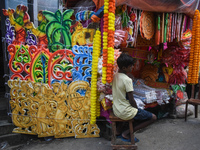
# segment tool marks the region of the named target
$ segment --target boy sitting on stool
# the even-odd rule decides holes
[[[113,82],[112,85],[113,105],[113,111],[114,115],[123,120],[128,120],[133,119],[136,121],[142,121],[141,123],[133,127],[134,131],[134,132],[147,126],[156,121],[157,117],[153,114],[147,111],[141,109],[137,107],[136,103],[133,97],[133,84],[132,79],[127,76],[127,73],[132,72],[133,67],[135,62],[135,59],[130,56],[126,54],[122,53],[117,60],[117,62],[119,69],[118,73],[114,76]],[[122,139],[123,138],[126,139],[130,139],[130,133],[129,129],[122,133]],[[126,93],[128,97],[129,100],[126,99]],[[116,134],[121,134],[118,130],[117,132],[119,132]]]

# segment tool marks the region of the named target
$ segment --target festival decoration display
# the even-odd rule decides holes
[[[168,20],[168,13],[166,13],[164,23],[164,34],[163,43],[166,43],[167,39],[167,34]]]
[[[165,69],[167,72],[169,76],[168,83],[173,84],[184,84],[186,79],[187,79],[187,74],[185,70],[184,71],[184,67],[188,65],[189,60],[189,56],[190,52],[189,49],[182,48],[177,46],[172,46],[168,45],[170,46],[165,50],[164,50],[162,59],[163,63],[164,63],[169,67]],[[173,67],[173,68],[168,66],[172,65]]]
[[[30,79],[30,64],[32,60],[32,54],[36,51],[34,51],[31,46],[30,48],[27,44],[26,46],[22,45],[16,45],[12,44],[8,46],[8,51],[11,57],[9,61],[9,67],[13,74],[11,77],[11,79],[18,79],[25,80]]]
[[[149,64],[148,64],[144,66],[141,73],[141,78],[145,80],[146,81],[151,81],[156,82],[156,81],[158,78],[158,70],[157,66]]]
[[[200,32],[200,17],[199,10],[196,10],[195,13],[193,20],[192,33],[192,37],[191,46],[189,62],[189,66],[188,79],[188,83],[192,84],[196,84],[198,83],[199,73],[199,69],[200,51],[199,42],[200,38],[199,40]]]
[[[62,82],[62,84],[58,83],[52,84],[52,89],[46,84],[41,83],[37,83],[30,81],[9,80],[8,84],[10,88],[11,97],[10,101],[12,112],[12,120],[16,128],[14,128],[13,132],[18,133],[37,135],[40,137],[54,136],[56,138],[69,137],[74,136],[78,138],[89,137],[98,137],[100,132],[96,124],[90,124],[90,86],[88,82],[82,81],[77,81],[73,82],[68,86]],[[84,89],[86,91],[84,96],[82,96],[76,91],[80,89]]]
[[[3,10],[3,14],[8,17],[6,20],[6,34],[5,41],[8,45],[7,49],[10,55],[9,60],[9,67],[12,73],[8,82],[10,88],[10,95],[11,113],[13,122],[16,127],[12,132],[37,135],[41,137],[54,136],[55,138],[70,137],[74,136],[78,138],[91,137],[98,137],[100,131],[96,123],[96,117],[100,116],[100,109],[103,117],[109,118],[109,110],[112,106],[112,88],[111,83],[113,79],[113,75],[119,70],[116,61],[121,52],[115,48],[119,47],[133,57],[138,59],[136,65],[137,77],[141,72],[141,78],[145,80],[145,84],[158,87],[169,88],[169,84],[178,84],[185,83],[187,75],[184,69],[188,64],[191,39],[192,34],[192,41],[189,68],[188,83],[196,84],[198,82],[199,62],[199,35],[200,29],[199,24],[200,20],[199,11],[196,11],[193,21],[193,28],[192,33],[189,29],[190,22],[185,15],[178,13],[156,13],[158,23],[154,24],[154,13],[145,11],[138,10],[126,5],[119,6],[115,12],[115,0],[104,0],[104,5],[95,12],[87,10],[77,10],[75,15],[73,9],[67,9],[62,12],[58,9],[55,13],[48,11],[39,11],[37,17],[39,25],[35,26],[30,20],[27,7],[23,5],[19,5],[14,9]],[[147,51],[156,45],[160,45],[160,50],[157,56],[151,51]],[[101,42],[101,32],[97,30],[99,21],[103,24],[102,43]],[[147,63],[143,68],[144,60],[148,59]],[[161,49],[161,43],[165,43]],[[101,46],[103,46],[101,56]],[[132,48],[123,48],[128,46]],[[177,46],[173,46],[174,42]],[[155,61],[156,58],[159,62]]]
[[[3,9],[3,13],[4,15],[9,17],[10,23],[13,27],[14,26],[16,32],[15,33],[15,39],[12,43],[12,44],[16,44],[20,45],[21,44],[25,44],[26,38],[26,32],[24,26],[25,23],[29,22],[29,16],[27,12],[28,8],[26,6],[22,5],[18,5],[16,8],[16,12],[14,9],[9,9],[7,10]],[[17,16],[15,19],[14,14],[14,13],[18,14],[15,16]]]
[[[172,21],[172,13],[170,13],[169,16],[168,30],[168,36],[167,41],[170,42],[171,42],[171,35]]]
[[[29,45],[37,45],[37,43],[36,38],[37,40],[36,36],[29,31],[27,31],[26,43]]]
[[[48,82],[48,63],[50,56],[50,54],[47,49],[44,49],[40,51],[41,50],[36,49],[36,47],[34,47],[36,52],[35,56],[32,61],[30,68],[31,80],[35,82],[49,83]]]
[[[137,47],[148,46],[155,46],[155,40],[156,39],[152,38],[149,40],[142,38],[140,34],[138,34],[136,43]]]
[[[13,132],[18,133],[38,135],[40,137],[55,136],[53,137],[58,138],[74,136],[78,138],[91,137],[98,137],[100,131],[96,123],[90,124],[91,113],[90,110],[90,99],[91,91],[90,85],[92,56],[93,49],[92,44],[94,29],[88,30],[85,27],[84,34],[90,31],[90,42],[91,46],[86,46],[88,41],[82,46],[75,45],[74,48],[71,44],[72,39],[70,30],[72,20],[69,18],[73,15],[73,10],[65,10],[62,14],[60,10],[58,10],[54,13],[47,11],[39,11],[38,16],[39,26],[37,27],[31,22],[27,13],[27,7],[23,5],[18,5],[16,11],[11,9],[3,10],[4,15],[10,17],[6,21],[6,32],[7,30],[5,41],[9,44],[7,48],[10,55],[9,67],[12,72],[12,76],[8,82],[10,88],[11,98],[10,100],[12,120],[16,127]],[[97,116],[100,116],[100,103],[96,103]]]
[[[102,83],[105,84],[106,84],[106,73],[107,67],[108,51],[108,18],[109,0],[105,0],[104,3],[104,11],[103,22],[104,20],[103,25],[103,60],[102,75]]]
[[[136,19],[138,19],[137,16],[137,10],[130,7],[128,7],[129,17],[130,15],[130,21],[128,22],[132,25],[129,27],[132,27],[128,30],[130,31],[128,32],[132,34],[129,34],[129,39],[132,39],[127,41],[131,41],[131,46],[136,45],[137,33],[138,20]]]
[[[63,49],[61,50],[57,50],[57,51],[53,53],[49,59],[48,64],[48,72],[49,85],[50,85],[55,82],[60,82],[62,81],[66,83],[70,83],[72,81],[72,77],[73,61],[74,54],[73,53],[71,50]]]
[[[77,21],[85,21],[89,19],[91,19],[92,15],[94,15],[95,12],[87,10],[83,11],[81,11],[77,13],[76,13],[75,17]]]
[[[143,11],[141,15],[140,24],[140,33],[142,37],[148,39],[146,40],[150,40],[153,36],[155,31],[154,21],[154,17],[153,13],[149,12]]]
[[[69,9],[67,10],[65,10],[62,14],[60,10],[58,10],[54,13],[53,13],[49,11],[44,11],[42,12],[46,19],[49,21],[46,26],[46,31],[48,42],[48,47],[50,52],[54,52],[59,49],[65,49],[63,48],[71,49],[71,37],[70,28],[72,20],[70,18],[72,15],[74,11],[75,10]]]
[[[10,21],[7,17],[6,21],[5,25],[6,23],[6,33],[5,37],[6,39],[6,43],[10,45],[13,41],[15,36],[15,31],[14,33],[15,30],[13,26],[11,26]]]
[[[157,26],[156,27],[155,40],[155,44],[158,45],[160,44],[160,15],[158,15],[156,19]]]
[[[80,80],[89,82],[89,81],[91,77],[91,71],[92,61],[92,57],[93,47],[85,46],[81,46],[75,45],[74,47],[73,45],[72,51],[75,57],[74,56],[73,65],[74,68],[72,70],[72,77],[73,81],[75,81]],[[77,70],[75,69],[76,67],[77,69]]]
[[[181,37],[181,45],[186,49],[190,49],[191,43],[192,33],[190,29],[188,29],[184,32],[183,33]]]
[[[90,108],[91,114],[91,119],[90,123],[93,124],[96,122],[97,110],[97,106],[99,102],[97,102],[97,83],[98,67],[98,59],[100,55],[101,47],[101,32],[98,30],[97,29],[94,39],[93,51],[92,58],[93,56],[92,66],[92,70],[91,87],[91,110]],[[99,108],[99,113],[100,111],[100,106]]]
[[[115,49],[114,53],[114,57],[115,61],[114,62],[114,68],[113,69],[115,75],[117,73],[119,68],[118,69],[117,60],[121,53],[119,50],[120,49]]]
[[[115,25],[115,0],[109,0],[108,13],[109,11],[108,16],[108,47],[107,64],[107,68],[106,81],[109,83],[111,83],[113,79],[113,75],[114,61],[114,41]]]
[[[86,44],[88,45],[92,43],[93,42],[94,32],[95,34],[95,29],[83,28],[83,25],[78,21],[73,25],[72,25],[70,30],[72,31],[70,31],[72,34],[72,46],[74,46],[78,44],[79,45],[86,45]],[[90,39],[86,38],[86,34],[89,34],[90,36],[90,38],[88,38]],[[75,30],[73,33],[73,27],[74,29],[75,27],[74,31]]]
[[[25,25],[26,29],[31,30],[27,32],[29,33],[31,31],[37,38],[37,44],[33,44],[33,45],[37,45],[38,49],[47,48],[48,44],[47,36],[46,35],[45,28],[47,24],[47,20],[46,19],[42,13],[42,11],[39,11],[38,15],[37,16],[38,20],[40,23],[38,27],[36,28],[33,23],[34,22],[27,22]],[[27,39],[31,41],[32,41],[32,37],[33,37],[32,35],[31,38]]]
[[[91,15],[91,19],[93,22],[97,22],[101,20],[99,19],[103,16],[104,10],[104,6],[101,6],[96,12]]]

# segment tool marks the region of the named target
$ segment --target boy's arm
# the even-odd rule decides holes
[[[133,91],[129,92],[127,92],[129,100],[129,102],[131,105],[132,106],[136,108],[138,108],[133,96]]]

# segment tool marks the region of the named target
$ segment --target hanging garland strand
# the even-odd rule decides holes
[[[97,77],[98,63],[98,59],[100,55],[101,47],[101,33],[98,29],[94,37],[93,49],[92,60],[92,69],[91,86],[91,109],[90,107],[91,117],[90,124],[95,124],[96,122],[96,116],[98,115],[97,110],[97,109],[101,109],[100,108],[96,106],[98,106],[97,101]]]
[[[113,79],[113,75],[114,61],[114,41],[115,25],[115,0],[109,0],[109,5],[108,22],[108,50],[107,54],[108,54],[107,60],[107,64],[106,81],[109,83],[111,83]]]
[[[106,84],[106,74],[107,66],[108,50],[108,12],[109,4],[109,0],[104,0],[104,15],[103,22],[104,20],[103,27],[103,63],[102,67],[103,65],[102,70],[102,83],[105,84]]]
[[[200,56],[199,58],[200,50],[200,44],[199,46],[200,38],[199,40],[200,36],[200,17],[199,10],[196,10],[195,13],[193,20],[192,33],[191,49],[190,52],[189,64],[188,81],[188,83],[192,84],[196,84],[198,83],[199,73],[199,64]]]
[[[197,24],[196,27],[195,45],[194,58],[194,64],[193,62],[194,68],[194,78],[193,76],[194,80],[195,85],[196,84],[198,83],[199,73],[199,60],[200,56],[199,58],[200,50],[200,38],[199,40],[200,36],[200,14],[198,10]]]
[[[100,93],[98,93],[98,96],[96,100],[96,117],[100,117],[101,112],[100,107],[100,103],[99,99]]]

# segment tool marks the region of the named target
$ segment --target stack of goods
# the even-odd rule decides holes
[[[144,84],[145,83],[141,80],[136,80],[133,84],[134,89],[133,93],[134,99],[139,99],[146,104],[151,104],[149,103],[157,102],[159,105],[168,103],[168,102],[170,99],[170,91],[169,93],[166,89],[162,89],[152,88]]]
[[[136,103],[138,108],[143,109],[145,108],[145,104],[144,103],[141,99],[137,98],[134,98],[134,99]]]
[[[169,103],[170,97],[169,92],[165,89],[156,89],[156,92],[155,90],[157,98],[157,102],[159,105],[164,104],[165,104]]]
[[[143,85],[139,85],[141,86],[134,86],[134,92],[133,90],[134,96],[135,98],[139,98],[140,99],[145,103],[147,104],[155,102],[157,100],[156,93],[154,88],[147,88],[147,86]]]

